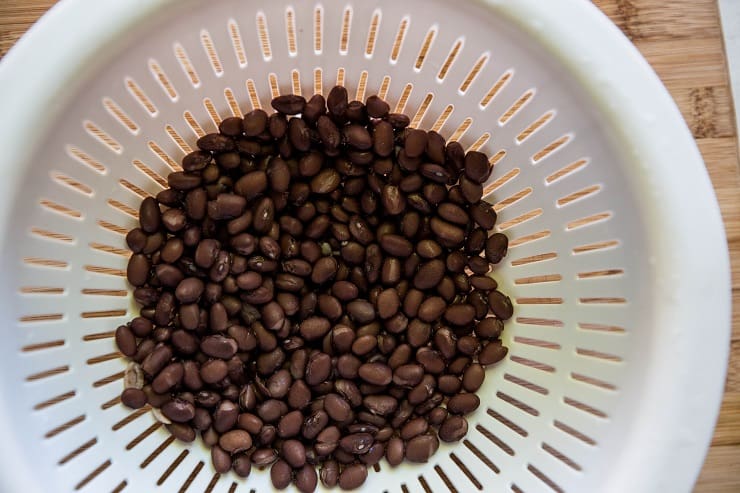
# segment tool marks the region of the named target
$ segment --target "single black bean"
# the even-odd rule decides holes
[[[436,434],[424,434],[411,439],[406,445],[405,456],[408,461],[418,463],[424,463],[428,461],[431,456],[435,453],[439,447],[439,441]]]
[[[305,121],[299,118],[293,118],[289,120],[287,133],[290,142],[295,149],[302,152],[307,152],[310,148],[311,143],[310,136],[310,131]]]
[[[488,300],[491,310],[500,320],[508,320],[513,314],[513,306],[509,297],[498,291],[491,291],[488,295]]]
[[[368,471],[367,470],[367,466],[363,464],[352,464],[344,468],[338,478],[338,483],[341,489],[346,490],[352,490],[360,487],[364,483],[367,478]]]
[[[292,481],[292,466],[284,460],[280,459],[273,464],[270,470],[270,476],[273,487],[279,490],[282,490],[288,487]]]
[[[327,97],[327,106],[330,114],[337,120],[341,121],[344,117],[349,104],[347,90],[342,86],[336,86],[332,88]]]
[[[268,121],[268,115],[263,109],[256,109],[244,115],[243,122],[243,132],[248,137],[255,137],[261,134],[266,130]],[[281,136],[274,135],[276,138]]]
[[[272,99],[271,106],[278,112],[288,115],[295,115],[303,112],[306,104],[306,101],[304,97],[292,94],[285,95],[282,95]]]

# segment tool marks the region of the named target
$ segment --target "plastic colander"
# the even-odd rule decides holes
[[[343,83],[357,100],[378,93],[419,126],[489,154],[496,166],[485,191],[499,214],[498,229],[510,236],[510,253],[493,274],[515,303],[515,314],[504,330],[510,356],[488,373],[467,437],[458,444],[444,445],[428,464],[392,468],[383,461],[362,488],[371,492],[678,492],[691,490],[707,449],[723,389],[730,328],[729,264],[721,218],[702,159],[672,99],[637,51],[607,18],[586,0],[390,1],[64,0],[30,30],[0,65],[0,169],[0,291],[0,492],[271,492],[268,472],[254,471],[247,480],[215,473],[204,445],[177,443],[147,408],[133,412],[119,403],[125,361],[116,350],[112,331],[137,313],[125,279],[125,232],[134,226],[141,198],[157,193],[201,134],[215,130],[219,119],[264,107],[279,93],[310,95]]]

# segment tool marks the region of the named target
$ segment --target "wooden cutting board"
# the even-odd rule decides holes
[[[596,5],[602,9],[636,45],[656,70],[677,102],[702,152],[719,200],[725,222],[732,263],[734,312],[730,362],[723,406],[710,451],[695,490],[699,493],[740,493],[740,177],[738,165],[738,143],[716,0],[596,0]],[[0,0],[0,58],[20,37],[56,0]],[[697,330],[713,330],[710,326]]]

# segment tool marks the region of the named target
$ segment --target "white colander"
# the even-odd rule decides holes
[[[0,65],[0,224],[2,256],[0,306],[0,492],[271,492],[269,473],[254,471],[247,480],[215,473],[204,445],[176,443],[146,408],[132,413],[118,402],[125,362],[115,348],[112,331],[137,313],[124,278],[127,259],[123,233],[134,226],[140,200],[157,192],[199,135],[215,130],[218,119],[266,106],[277,93],[326,94],[334,84],[344,84],[358,100],[376,92],[413,118],[413,124],[488,153],[496,164],[486,192],[499,213],[498,229],[510,237],[510,251],[494,275],[516,302],[515,316],[505,327],[509,358],[489,371],[468,436],[458,445],[444,445],[428,464],[391,468],[384,461],[363,487],[369,492],[679,492],[691,489],[708,445],[723,386],[729,336],[729,267],[721,217],[699,154],[672,100],[636,49],[586,0],[390,1],[64,0],[34,27]]]

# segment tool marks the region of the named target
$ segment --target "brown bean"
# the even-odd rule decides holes
[[[453,247],[462,243],[465,239],[465,234],[462,229],[451,224],[436,217],[433,217],[430,222],[430,226],[433,233],[437,235],[441,243],[445,246]]]
[[[252,447],[252,438],[250,434],[243,430],[232,430],[222,435],[219,440],[219,446],[224,450],[232,454],[247,450]]]
[[[495,264],[500,262],[507,252],[508,246],[508,239],[504,234],[496,233],[491,235],[486,242],[485,249],[485,253],[486,257],[490,262]]]
[[[316,385],[324,381],[329,377],[332,368],[330,355],[318,352],[310,357],[307,363],[305,373],[305,381],[310,386]]]
[[[378,156],[387,157],[391,155],[393,151],[394,143],[393,128],[391,124],[382,120],[375,125],[373,133],[373,150]]]
[[[204,363],[201,367],[201,377],[203,381],[209,384],[217,383],[225,378],[228,372],[228,367],[225,361],[217,359],[218,360],[210,360]]]
[[[466,155],[464,168],[465,176],[476,183],[483,183],[487,180],[491,173],[492,167],[490,164],[486,155],[477,151],[469,151]]]
[[[329,426],[321,431],[316,438],[315,448],[317,455],[324,457],[332,453],[338,447],[341,436],[341,433],[338,427],[334,426]]]
[[[127,268],[127,280],[134,286],[142,286],[147,282],[151,265],[150,262],[144,254],[135,254],[130,257]]]
[[[341,135],[339,130],[329,117],[323,115],[318,118],[317,125],[317,129],[322,142],[327,149],[336,149],[341,143]]]
[[[500,341],[492,341],[485,345],[478,355],[478,360],[481,365],[489,365],[494,364],[504,359],[509,349],[503,346]]]
[[[319,339],[328,333],[331,327],[331,325],[328,319],[321,317],[309,317],[299,324],[301,336],[310,341]]]
[[[232,465],[232,461],[229,453],[225,451],[218,445],[214,445],[211,449],[211,458],[214,468],[218,473],[223,474],[227,473],[231,469]]]
[[[422,130],[414,129],[407,132],[404,149],[409,158],[414,158],[421,156],[426,147],[427,141],[427,133]]]
[[[320,470],[320,477],[322,484],[328,488],[332,488],[338,484],[339,472],[339,467],[338,463],[334,460],[328,460],[323,463]]]
[[[460,440],[467,434],[468,428],[468,424],[466,419],[460,416],[449,416],[442,424],[439,429],[439,436],[442,441],[447,442],[455,442]]]
[[[424,463],[428,461],[431,456],[435,453],[439,447],[439,441],[435,434],[425,434],[412,438],[406,445],[405,456],[408,461],[418,463]]]
[[[374,235],[369,225],[364,219],[357,215],[351,217],[348,226],[352,237],[358,242],[363,245],[369,245],[374,239]]]
[[[358,324],[365,324],[370,322],[374,319],[376,314],[374,306],[369,301],[361,299],[356,299],[347,304],[346,309],[349,316]]]
[[[184,172],[175,172],[169,174],[167,178],[168,186],[173,189],[180,191],[184,191],[191,190],[200,186],[202,182],[202,178],[198,175]]]
[[[121,397],[121,402],[126,406],[132,409],[138,409],[142,407],[147,404],[147,398],[146,394],[143,390],[135,388],[127,388],[122,392]]]
[[[322,194],[328,194],[337,189],[341,182],[341,177],[337,171],[332,168],[326,168],[317,174],[310,182],[311,190],[313,193]]]
[[[139,209],[139,220],[143,231],[147,233],[154,233],[160,228],[161,222],[161,214],[159,206],[154,198],[148,197],[143,200]]]
[[[295,115],[303,112],[307,101],[301,96],[290,94],[283,95],[273,98],[270,105],[278,112],[288,115]]]
[[[261,109],[256,109],[244,115],[243,122],[243,128],[244,134],[248,137],[255,137],[263,133],[267,127],[268,121],[267,113]]]
[[[276,461],[272,466],[270,470],[270,475],[271,481],[275,489],[282,490],[288,487],[292,480],[292,466],[286,461],[281,459]]]
[[[339,476],[338,483],[341,489],[346,490],[352,490],[360,487],[365,481],[367,477],[367,466],[360,464],[352,464],[344,468]]]
[[[445,320],[454,325],[459,326],[464,326],[469,324],[475,319],[475,310],[473,306],[466,304],[452,304],[447,307],[444,316]]]
[[[251,456],[252,461],[256,466],[261,467],[265,467],[270,465],[278,459],[277,454],[272,448],[258,448]]]
[[[396,289],[391,288],[384,290],[378,295],[376,304],[377,308],[378,316],[383,319],[388,319],[397,313],[400,307],[400,298]]]
[[[336,86],[332,88],[327,97],[327,106],[331,115],[336,118],[343,118],[348,106],[348,94],[346,89],[341,86]]]
[[[179,399],[176,399],[166,402],[161,408],[163,414],[172,421],[178,423],[185,423],[193,419],[195,412],[195,408],[192,403]]]
[[[477,204],[481,199],[483,195],[483,188],[481,184],[471,180],[466,176],[462,176],[460,179],[460,190],[465,200],[470,204]],[[486,227],[482,225],[485,229],[491,229]]]
[[[130,327],[125,325],[123,325],[118,327],[115,333],[115,341],[120,351],[126,356],[131,357],[135,355],[137,350],[137,346],[136,339]]]
[[[311,276],[312,283],[320,284],[325,283],[334,277],[338,269],[338,262],[332,257],[322,257],[314,264]]]
[[[401,427],[400,435],[402,439],[408,441],[415,437],[427,432],[429,428],[429,424],[427,420],[423,417],[417,417],[406,422],[402,428]]]
[[[156,392],[162,394],[179,385],[183,377],[183,368],[182,364],[178,362],[179,363],[172,363],[162,369],[152,381],[152,389]]]
[[[441,281],[445,273],[445,263],[438,259],[433,259],[421,265],[413,280],[414,285],[417,289],[424,290],[436,287]]]
[[[488,298],[489,305],[494,314],[501,320],[508,320],[513,314],[513,307],[510,298],[498,291],[493,291],[489,293]]]
[[[419,319],[425,322],[430,323],[437,321],[445,311],[447,306],[446,302],[440,297],[436,296],[432,296],[423,301],[418,310],[418,315]]]
[[[384,386],[390,384],[392,380],[392,372],[391,368],[384,364],[380,363],[366,363],[359,368],[359,376],[365,381],[373,385],[377,385]]]
[[[407,257],[413,253],[413,246],[410,241],[402,236],[393,234],[388,234],[381,236],[379,242],[384,251],[391,255],[398,257]]]
[[[296,488],[302,493],[313,493],[315,490],[318,482],[318,478],[314,464],[306,464],[295,473],[295,480]]]
[[[459,394],[451,397],[447,404],[448,411],[453,414],[468,414],[477,409],[480,404],[480,399],[475,393],[466,393],[464,394]]]
[[[296,436],[300,433],[301,428],[303,424],[303,416],[301,412],[296,410],[286,414],[280,418],[277,428],[279,437],[284,438],[288,438]]]
[[[396,368],[393,374],[393,383],[403,387],[414,387],[420,383],[424,375],[424,369],[421,365],[415,364],[405,364]]]
[[[397,437],[392,437],[389,441],[386,448],[386,458],[389,464],[393,467],[398,466],[403,460],[405,455],[405,451],[404,442],[401,438]]]
[[[363,403],[364,407],[373,414],[381,416],[387,416],[395,412],[398,407],[398,401],[393,397],[386,395],[369,395],[363,398]]]
[[[316,438],[321,431],[326,428],[330,418],[326,411],[320,409],[314,411],[308,416],[305,418],[302,432],[303,437],[309,440]]]
[[[364,126],[357,124],[352,124],[344,128],[344,133],[347,143],[351,146],[361,150],[370,149],[373,145],[373,140],[368,131]]]
[[[311,145],[310,134],[307,124],[303,119],[297,118],[293,118],[288,121],[288,126],[287,133],[290,144],[298,151],[305,152],[309,150]]]
[[[373,436],[369,433],[354,433],[342,437],[339,443],[340,448],[349,454],[359,455],[367,453],[374,441]]]

